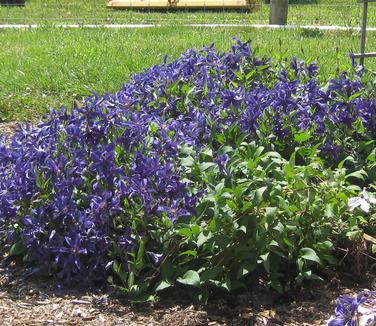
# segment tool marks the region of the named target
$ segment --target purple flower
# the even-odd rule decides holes
[[[225,90],[223,93],[222,98],[224,108],[228,108],[231,106],[238,108],[239,108],[243,100],[243,97],[239,88],[238,90],[232,91]]]
[[[359,293],[356,297],[351,297],[346,295],[340,296],[337,300],[335,310],[335,314],[328,322],[328,326],[355,326],[359,325],[359,321],[364,321],[368,322],[369,319],[374,319],[376,315],[370,316],[370,309],[366,308],[371,304],[375,304],[375,298],[376,292],[368,291],[364,291]],[[365,325],[367,324],[362,322],[361,325]],[[363,312],[364,316],[361,316]]]
[[[333,143],[329,141],[320,147],[321,154],[324,156],[330,157],[328,158],[331,160],[335,160],[335,161],[339,159],[340,152],[340,148],[339,145],[333,144]]]
[[[146,252],[150,260],[154,265],[158,265],[162,260],[163,258],[163,254],[159,254],[152,252],[148,251]]]
[[[221,173],[225,173],[226,171],[226,164],[229,158],[227,154],[220,154],[222,155],[218,155],[214,160],[214,162],[218,164],[219,169]]]
[[[175,222],[178,218],[184,217],[192,215],[192,211],[184,207],[184,204],[182,200],[173,200],[172,202],[168,203],[165,205],[159,205],[157,209],[158,214],[159,213],[165,213],[170,220],[171,222]]]

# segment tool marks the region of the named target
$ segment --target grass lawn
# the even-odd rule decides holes
[[[359,34],[355,32],[329,32],[294,30],[259,30],[242,27],[226,28],[189,28],[178,25],[189,23],[268,23],[269,6],[258,0],[258,6],[255,10],[238,12],[218,11],[182,11],[176,12],[114,10],[106,8],[106,0],[79,1],[75,0],[29,0],[24,8],[0,7],[0,24],[9,23],[43,23],[45,27],[35,30],[0,30],[0,40],[2,47],[0,54],[0,120],[32,120],[37,119],[52,106],[57,108],[61,105],[72,106],[74,101],[81,101],[82,97],[90,94],[88,89],[96,90],[100,93],[116,91],[129,75],[149,66],[160,62],[165,54],[175,57],[190,47],[197,47],[214,42],[218,48],[224,50],[228,49],[234,36],[243,40],[252,39],[254,45],[263,54],[279,59],[295,56],[308,61],[317,60],[322,67],[322,75],[327,77],[335,74],[349,64],[348,55],[349,51],[357,51],[359,47]],[[336,24],[352,26],[358,26],[361,15],[361,7],[352,0],[320,0],[318,5],[289,5],[289,23],[298,24]],[[55,23],[160,23],[162,28],[154,28],[130,30],[88,29],[82,28],[74,30],[50,27]],[[369,26],[376,22],[376,3],[372,3],[369,12]],[[375,33],[369,33],[367,43],[368,49],[373,50],[376,44]],[[376,68],[375,60],[369,60],[369,68]]]
[[[51,107],[57,107],[64,105],[71,107],[74,101],[80,102],[83,97],[90,94],[89,88],[100,93],[117,91],[123,82],[127,81],[130,74],[139,72],[145,68],[161,62],[165,54],[169,54],[172,59],[191,47],[197,48],[215,42],[217,49],[226,50],[230,47],[232,37],[237,37],[243,40],[252,39],[254,47],[258,49],[260,54],[278,59],[290,58],[296,56],[307,61],[316,61],[320,64],[322,77],[328,78],[349,67],[350,61],[348,56],[349,50],[357,51],[359,44],[359,34],[348,32],[330,32],[295,30],[262,30],[246,28],[197,28],[179,27],[171,28],[165,27],[157,28],[116,30],[100,28],[96,29],[69,29],[45,27],[31,30],[0,30],[0,41],[2,48],[0,55],[0,120],[36,120]],[[370,50],[376,48],[376,40],[370,32],[367,45]],[[376,69],[376,60],[370,59],[367,62],[369,68]]]
[[[164,25],[195,23],[268,23],[269,13],[269,5],[265,5],[263,0],[255,0],[256,6],[253,10],[233,11],[152,11],[147,9],[143,11],[135,10],[114,10],[106,7],[107,0],[28,0],[25,8],[18,8],[0,7],[0,23],[78,23],[156,23]],[[359,26],[361,17],[361,6],[357,4],[355,0],[319,0],[318,4],[289,4],[289,24],[336,24],[350,26]],[[376,25],[376,4],[370,4],[369,21],[371,25]]]

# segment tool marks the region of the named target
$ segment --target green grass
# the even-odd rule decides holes
[[[246,28],[197,28],[179,27],[173,28],[163,27],[159,28],[116,30],[102,28],[94,29],[82,28],[78,29],[44,28],[29,30],[0,30],[0,42],[2,46],[0,53],[0,120],[38,120],[41,114],[48,112],[49,108],[64,105],[71,107],[74,101],[81,102],[82,98],[90,94],[90,90],[94,90],[102,94],[107,91],[113,92],[119,89],[122,83],[128,80],[130,74],[142,71],[146,67],[160,63],[165,54],[169,54],[173,59],[189,48],[194,47],[199,48],[204,44],[215,42],[217,48],[224,50],[229,49],[232,37],[236,36],[243,40],[252,39],[254,47],[258,49],[260,55],[271,56],[279,60],[296,56],[307,61],[317,60],[321,66],[322,75],[326,78],[333,76],[340,70],[347,69],[350,62],[348,56],[349,51],[358,49],[359,33],[343,32],[329,32],[294,30],[261,30]],[[372,36],[368,40],[368,48],[376,48],[376,39]],[[368,59],[368,68],[376,69],[376,60]]]
[[[233,11],[220,10],[215,11],[151,11],[147,9],[143,11],[135,10],[116,10],[106,7],[107,0],[28,0],[26,8],[18,8],[0,7],[0,23],[100,23],[156,23],[170,25],[193,23],[268,23],[269,11],[269,5],[265,5],[262,0],[255,0],[257,6],[253,10]],[[361,16],[361,6],[357,4],[355,0],[320,0],[319,5],[315,4],[311,5],[307,4],[302,5],[290,4],[289,9],[289,24],[336,24],[350,26],[359,26]],[[376,25],[376,3],[371,3],[369,13],[369,21],[371,25]]]
[[[0,120],[36,120],[51,107],[67,106],[71,107],[75,101],[79,102],[90,93],[89,89],[103,93],[107,91],[114,92],[128,79],[130,74],[138,72],[151,65],[159,63],[165,54],[175,57],[190,47],[197,47],[214,42],[218,48],[225,50],[229,48],[233,36],[243,39],[252,39],[262,55],[272,56],[279,59],[297,56],[308,61],[317,60],[322,67],[322,74],[326,78],[335,74],[349,63],[348,54],[350,50],[357,51],[359,44],[359,34],[354,32],[329,32],[294,30],[259,30],[242,27],[232,28],[186,28],[178,25],[190,23],[268,23],[269,6],[258,0],[258,7],[251,11],[155,11],[115,10],[106,8],[107,0],[29,0],[24,8],[0,7],[0,24],[9,23],[40,23],[46,26],[36,30],[0,30],[0,40],[2,47],[0,54]],[[359,26],[362,8],[353,0],[320,0],[318,5],[289,5],[289,24],[337,24],[351,26]],[[75,30],[50,27],[55,23],[157,23],[168,27],[128,30],[90,29],[81,28]],[[370,25],[376,25],[376,3],[370,5],[369,16]],[[370,51],[376,47],[374,34],[369,34],[367,44]],[[375,60],[369,60],[369,68],[375,68]]]

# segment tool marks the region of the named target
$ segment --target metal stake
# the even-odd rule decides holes
[[[367,17],[368,7],[368,3],[372,2],[376,2],[376,0],[357,0],[358,3],[363,3],[363,14],[362,18],[361,35],[360,53],[352,55],[354,59],[360,59],[360,65],[364,66],[364,59],[367,58],[375,58],[376,56],[376,52],[365,53],[366,33]]]
[[[367,20],[368,4],[368,0],[364,0],[363,5],[362,27],[361,34],[361,43],[360,52],[362,56],[360,59],[360,65],[364,65],[365,44],[366,40],[366,30]]]

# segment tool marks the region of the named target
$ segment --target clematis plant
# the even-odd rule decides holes
[[[348,197],[351,211],[356,207],[368,211],[375,200],[365,192],[356,198],[345,174],[365,170],[360,186],[367,186],[375,182],[374,163],[374,140],[376,136],[376,99],[369,95],[366,74],[345,72],[321,85],[318,66],[294,59],[289,63],[258,57],[248,42],[235,41],[228,52],[218,52],[213,45],[200,50],[190,49],[173,61],[166,59],[160,64],[133,76],[115,94],[94,94],[78,108],[53,110],[38,126],[23,125],[11,139],[0,138],[0,230],[5,230],[10,256],[20,256],[24,262],[54,276],[59,283],[93,285],[108,280],[141,300],[141,292],[157,291],[176,283],[196,288],[196,297],[204,301],[211,286],[230,291],[245,287],[247,277],[263,274],[269,285],[280,291],[290,288],[291,280],[316,279],[313,266],[335,263],[330,253],[334,245],[327,239],[337,236],[333,224],[342,222],[342,216],[349,213],[346,206]]]

